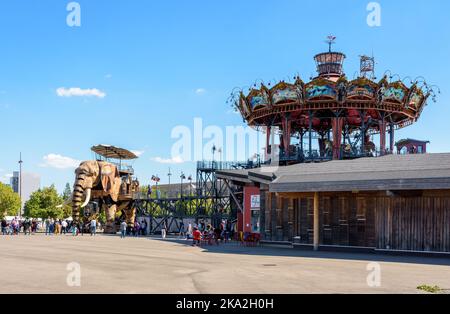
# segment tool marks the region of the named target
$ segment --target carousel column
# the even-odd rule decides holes
[[[313,115],[312,111],[309,111],[309,144],[309,158],[313,157],[312,156],[312,137],[313,119]]]
[[[386,123],[384,120],[380,122],[380,155],[383,156],[386,154]]]
[[[266,161],[269,160],[271,152],[270,153],[271,139],[271,134],[272,128],[271,126],[267,126],[266,131],[266,155],[265,157]]]
[[[361,153],[364,157],[366,153],[366,115],[365,111],[361,111],[360,113],[361,121]]]
[[[392,123],[390,123],[390,150],[391,154],[394,154],[395,138],[395,134],[394,136],[395,131],[394,128],[394,124]]]
[[[334,117],[332,123],[333,143],[333,160],[340,160],[341,158],[341,144],[342,140],[343,122],[342,118],[336,117]]]
[[[284,138],[284,144],[285,156],[288,157],[290,156],[291,136],[291,126],[290,115],[289,113],[285,115],[284,122],[283,130]]]

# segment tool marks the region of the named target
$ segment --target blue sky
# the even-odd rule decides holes
[[[69,28],[66,21],[68,1],[58,0],[0,0],[0,123],[3,134],[0,158],[0,179],[6,182],[8,174],[16,170],[19,151],[23,153],[24,170],[41,174],[43,185],[56,184],[59,189],[73,180],[73,168],[62,167],[72,160],[84,160],[92,158],[89,148],[94,144],[107,143],[143,152],[140,159],[133,164],[142,183],[147,184],[152,174],[159,174],[164,182],[170,165],[176,178],[182,169],[187,174],[195,174],[194,163],[168,165],[155,161],[156,157],[171,158],[171,131],[177,124],[192,127],[194,117],[201,117],[204,125],[242,125],[242,119],[231,112],[226,100],[233,87],[248,86],[258,79],[266,80],[285,79],[299,73],[306,81],[314,72],[313,55],[326,49],[323,39],[331,33],[338,37],[335,49],[347,54],[345,69],[350,78],[358,69],[358,55],[374,53],[377,60],[377,74],[380,78],[386,69],[405,77],[424,76],[429,82],[439,85],[442,92],[436,104],[430,102],[418,124],[398,132],[397,137],[410,137],[431,140],[431,152],[450,152],[448,137],[450,129],[449,87],[448,82],[450,46],[450,2],[446,0],[416,1],[379,1],[382,9],[382,27],[369,27],[366,22],[368,1],[356,0],[335,1],[265,0],[172,0],[160,1],[138,0],[129,1],[81,0],[81,27]],[[105,93],[106,97],[59,97],[56,91],[60,87],[94,89]]]

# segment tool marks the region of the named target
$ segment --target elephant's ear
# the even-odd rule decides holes
[[[112,197],[113,201],[117,201],[118,199],[120,188],[121,181],[119,172],[116,166],[114,165],[106,163],[102,165],[101,170],[101,181],[104,192],[108,193]]]

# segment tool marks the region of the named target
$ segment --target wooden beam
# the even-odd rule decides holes
[[[317,251],[319,250],[320,235],[320,231],[319,214],[319,194],[317,191],[314,195],[314,228],[313,232],[314,236],[314,250]]]
[[[230,193],[230,194],[238,207],[238,209],[239,209],[241,213],[245,213],[244,212],[242,205],[239,202],[230,186],[228,180],[224,179],[224,181]]]

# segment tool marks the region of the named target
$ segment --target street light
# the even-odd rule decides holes
[[[171,169],[169,166],[169,173],[167,174],[168,176],[169,182],[169,186],[168,190],[169,196],[170,197],[171,184],[171,180],[172,172],[171,174]]]
[[[212,148],[213,158],[213,162],[215,160],[214,155],[217,149],[215,145],[215,143]]]
[[[219,154],[219,162],[220,160],[219,166],[221,170],[222,168],[222,148],[220,148],[217,150]]]
[[[21,152],[20,155],[20,160],[18,161],[19,165],[19,187],[20,205],[19,218],[22,219],[22,184],[22,168],[23,160],[22,162]]]
[[[157,199],[161,198],[159,196],[158,184],[160,181],[160,179],[158,175],[154,176],[156,175],[152,175],[151,181],[152,179],[153,183],[154,181],[156,185],[156,197]]]
[[[191,174],[188,178],[188,179],[190,183],[190,196],[192,196],[192,176]]]
[[[183,198],[183,180],[187,178],[186,177],[182,171],[180,178],[181,180],[180,191],[181,189],[181,198]]]

